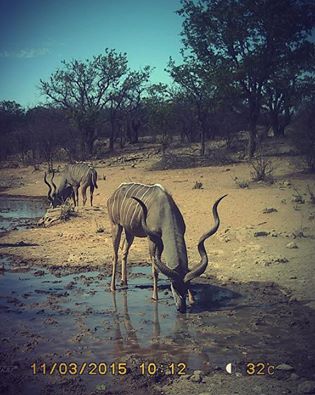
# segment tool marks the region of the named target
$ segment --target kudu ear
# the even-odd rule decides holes
[[[216,233],[218,229],[220,224],[220,220],[217,209],[218,205],[221,201],[227,194],[219,198],[214,204],[212,210],[213,215],[215,223],[211,230],[202,235],[199,240],[198,245],[198,250],[201,257],[201,260],[199,264],[189,272],[185,275],[184,282],[186,283],[199,276],[206,270],[208,263],[208,258],[204,243],[209,237]]]

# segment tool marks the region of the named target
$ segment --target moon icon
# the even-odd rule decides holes
[[[228,363],[226,366],[226,369],[227,373],[232,374],[232,363]]]

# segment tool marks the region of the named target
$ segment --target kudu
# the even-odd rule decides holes
[[[186,297],[188,292],[189,303],[194,302],[190,287],[190,281],[199,276],[205,271],[208,264],[208,257],[203,243],[218,230],[220,222],[217,209],[219,203],[226,195],[222,196],[214,203],[212,211],[215,223],[211,230],[201,236],[198,243],[198,250],[201,257],[200,263],[190,271],[188,267],[187,251],[184,236],[186,227],[181,213],[170,194],[161,185],[146,185],[135,183],[125,183],[120,185],[107,202],[108,213],[112,229],[112,236],[114,251],[113,268],[111,286],[113,292],[116,288],[115,281],[118,258],[118,251],[123,228],[126,236],[122,256],[122,285],[127,285],[127,273],[126,269],[128,252],[135,237],[149,237],[149,249],[152,262],[153,286],[153,299],[158,300],[157,285],[158,274],[157,268],[171,280],[171,288],[176,307],[181,312],[186,312]],[[163,263],[161,259],[162,252],[166,263]]]
[[[64,189],[60,192],[58,196],[54,195],[56,194],[51,195],[52,190],[52,186],[49,184],[51,183],[54,184],[53,182],[54,176],[54,171],[53,173],[50,182],[47,181],[47,176],[46,171],[44,177],[44,182],[47,184],[49,189],[48,194],[48,199],[54,208],[59,205],[65,204],[64,203],[68,200],[66,199],[72,198],[75,205],[75,200],[74,191],[71,185],[66,185]]]
[[[80,164],[67,165],[61,173],[58,188],[53,180],[54,176],[54,172],[51,181],[53,188],[53,193],[51,193],[52,189],[50,184],[47,181],[46,173],[45,172],[44,182],[49,186],[48,199],[54,207],[64,203],[67,198],[72,197],[76,207],[79,201],[78,190],[81,185],[81,191],[84,206],[87,200],[86,191],[89,186],[90,190],[90,202],[93,207],[93,196],[94,188],[98,188],[97,183],[97,172],[91,165],[84,163],[78,163]]]

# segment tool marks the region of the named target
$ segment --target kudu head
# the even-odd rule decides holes
[[[141,219],[143,229],[147,235],[155,244],[157,248],[156,256],[154,257],[154,261],[159,270],[171,280],[171,288],[175,304],[178,311],[182,313],[186,313],[186,299],[189,286],[191,280],[201,275],[206,270],[208,263],[208,258],[204,243],[209,237],[216,233],[220,224],[217,208],[220,202],[226,195],[224,195],[215,202],[212,209],[215,223],[212,229],[211,229],[200,237],[197,248],[201,258],[200,263],[191,270],[189,271],[179,271],[182,269],[175,270],[169,267],[162,262],[161,257],[163,249],[163,244],[161,236],[159,233],[151,231],[148,227],[146,222],[148,209],[145,204],[139,199],[135,197],[131,197],[141,205],[143,211],[143,215]]]
[[[57,188],[53,180],[55,174],[53,170],[51,181],[52,186],[51,186],[47,180],[47,175],[45,171],[44,181],[47,185],[49,189],[48,194],[48,199],[54,209],[55,208],[63,204],[64,204],[67,199],[73,195],[73,189],[70,185],[66,185],[65,188],[61,191],[57,191]],[[51,191],[53,186],[53,192]]]

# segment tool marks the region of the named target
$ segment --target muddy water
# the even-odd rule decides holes
[[[75,362],[80,368],[85,363],[106,363],[109,371],[112,362],[126,362],[132,374],[141,374],[141,361],[169,364],[185,362],[187,374],[196,368],[205,371],[222,369],[231,361],[236,369],[243,373],[247,361],[264,361],[271,364],[289,363],[298,371],[308,372],[314,362],[313,339],[314,319],[300,306],[288,303],[284,295],[272,284],[231,285],[227,287],[199,284],[193,287],[198,303],[184,315],[177,313],[173,304],[166,280],[161,280],[159,289],[160,299],[158,304],[151,301],[151,277],[147,267],[133,267],[130,271],[129,289],[117,291],[114,295],[108,291],[109,278],[99,272],[77,273],[56,276],[45,269],[12,268],[8,260],[5,260],[5,270],[0,278],[1,346],[1,359],[11,367],[11,385],[17,386],[15,375],[21,380],[21,393],[39,393],[42,388],[60,379],[60,372],[44,375],[42,363],[51,368],[55,362],[63,369],[69,369],[70,363]],[[80,378],[87,391],[93,391],[101,382],[110,385],[113,373],[91,375],[93,364],[88,366]],[[135,365],[133,360],[136,356],[139,362]],[[64,377],[73,378],[69,373]]]
[[[158,362],[168,358],[170,362],[185,362],[190,370],[199,368],[210,359],[216,364],[223,364],[226,358],[220,351],[219,344],[207,342],[206,350],[200,337],[198,327],[190,327],[189,313],[185,316],[177,314],[170,296],[167,280],[160,280],[160,300],[158,304],[151,301],[151,277],[148,268],[131,268],[129,285],[129,289],[118,291],[114,294],[108,291],[109,279],[98,272],[79,273],[58,277],[42,269],[35,269],[24,272],[25,268],[18,272],[11,270],[9,262],[5,262],[5,270],[0,278],[1,291],[0,304],[2,327],[2,340],[1,351],[7,355],[15,349],[20,368],[26,373],[30,366],[25,366],[25,352],[29,362],[40,360],[47,363],[75,361],[80,364],[84,362],[111,362],[121,360],[127,356],[136,355],[145,360]],[[212,288],[211,292],[215,294],[214,305],[227,305],[236,295],[232,291],[222,289],[215,292]],[[98,381],[93,378],[93,385]],[[196,293],[200,292],[197,286]]]
[[[47,207],[46,199],[32,198],[25,199],[16,197],[18,198],[0,196],[0,232],[1,232],[13,229],[19,229],[26,226],[33,224],[32,219],[40,218],[44,214]]]
[[[315,327],[314,313],[299,303],[288,300],[288,296],[273,283],[221,284],[208,280],[199,279],[197,284],[193,284],[196,302],[185,315],[177,313],[170,293],[168,280],[161,276],[159,283],[159,303],[151,302],[152,282],[149,267],[129,267],[129,289],[117,289],[115,294],[109,292],[109,275],[102,271],[81,273],[79,269],[43,268],[17,265],[6,257],[1,257],[4,269],[0,271],[0,350],[1,370],[0,393],[38,394],[59,393],[91,393],[97,389],[117,388],[117,382],[127,382],[130,376],[135,383],[144,377],[155,382],[173,379],[179,371],[187,373],[199,368],[205,372],[224,371],[226,364],[232,362],[234,371],[245,374],[247,362],[264,362],[271,365],[290,364],[300,376],[311,377],[315,363],[314,331]],[[118,363],[126,363],[127,375],[118,375]],[[165,375],[173,362],[174,375]],[[149,362],[155,363],[150,366],[154,374],[149,376]],[[158,371],[153,370],[162,364]]]

